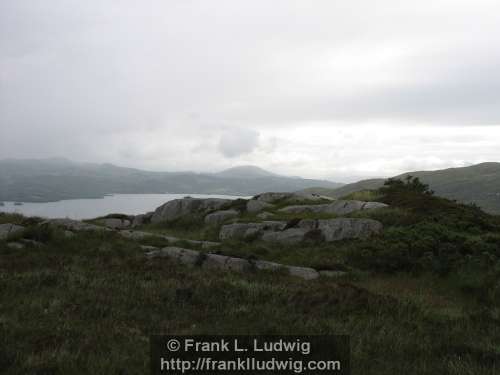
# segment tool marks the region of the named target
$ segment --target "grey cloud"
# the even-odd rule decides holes
[[[108,161],[162,169],[178,166],[191,169],[220,168],[226,161],[278,165],[283,163],[280,155],[290,142],[302,148],[293,158],[295,165],[325,157],[307,139],[322,132],[325,138],[336,137],[331,129],[390,123],[399,129],[421,127],[500,125],[500,54],[496,46],[500,45],[499,2],[491,0],[463,1],[435,0],[430,8],[417,2],[348,0],[342,1],[318,0],[313,1],[155,0],[63,0],[39,1],[18,0],[0,2],[0,158],[62,156],[91,161]],[[394,150],[394,144],[357,143],[346,138],[342,147],[362,148],[371,159],[381,148]],[[283,137],[297,129],[307,129],[300,138]],[[314,165],[302,170],[290,168],[287,173],[296,174],[315,169]],[[467,158],[455,151],[446,160]],[[495,151],[484,151],[484,157],[496,157]],[[356,161],[352,158],[342,160],[347,167]],[[238,124],[224,128],[217,124]]]
[[[253,130],[236,128],[228,130],[222,134],[218,145],[218,149],[225,157],[232,158],[250,153],[258,147],[259,143],[259,133]]]

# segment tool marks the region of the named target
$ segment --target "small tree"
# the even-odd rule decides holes
[[[435,193],[429,189],[429,185],[422,183],[419,178],[408,175],[403,180],[398,178],[390,178],[384,182],[384,186],[378,190],[383,194],[398,192],[412,192],[416,193],[429,195],[433,195]]]

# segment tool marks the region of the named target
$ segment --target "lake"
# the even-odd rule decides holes
[[[39,203],[23,202],[23,205],[15,205],[14,202],[4,202],[4,206],[0,206],[0,212],[4,212],[19,213],[28,216],[38,216],[48,218],[56,218],[89,219],[113,213],[120,213],[133,215],[145,213],[153,210],[164,203],[171,200],[181,198],[188,196],[195,198],[223,198],[227,199],[248,198],[248,197],[221,195],[193,194],[116,194],[97,199],[76,199]]]

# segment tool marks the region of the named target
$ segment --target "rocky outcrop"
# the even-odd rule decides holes
[[[207,215],[204,219],[204,222],[209,225],[218,225],[229,219],[237,217],[239,214],[239,212],[235,210],[225,210],[221,211],[217,211]]]
[[[17,233],[21,232],[26,228],[24,227],[19,225],[8,223],[4,223],[6,224],[0,224],[0,240],[6,239],[11,236]]]
[[[301,220],[287,224],[283,222],[275,221],[271,221],[260,223],[237,223],[228,225],[224,225],[221,229],[219,236],[220,240],[237,240],[260,239],[267,242],[273,242],[287,244],[296,244],[307,240],[331,242],[347,239],[364,239],[381,232],[382,228],[382,224],[376,220],[368,219],[346,218],[324,220],[312,219],[307,219]]]
[[[122,229],[130,227],[132,223],[131,220],[127,219],[113,218],[102,218],[104,219],[100,219],[96,220],[96,222],[105,226],[112,229]]]
[[[352,200],[339,200],[332,203],[313,205],[298,205],[285,207],[279,210],[279,212],[295,214],[293,213],[302,213],[325,214],[344,215],[361,210],[381,208],[389,206],[385,204],[377,202],[367,202]]]
[[[41,226],[53,226],[61,228],[66,230],[73,231],[109,231],[112,229],[94,224],[86,223],[81,221],[69,219],[50,219],[38,224]]]
[[[207,254],[192,250],[176,247],[167,247],[157,250],[153,250],[146,253],[147,258],[166,257],[178,261],[186,265],[195,266],[208,269],[218,269],[237,272],[250,272],[256,270],[278,270],[282,269],[288,272],[290,275],[302,278],[306,280],[311,280],[319,277],[318,271],[307,267],[301,267],[289,266],[267,261],[250,261],[245,259],[216,254]]]
[[[184,239],[171,236],[164,235],[157,233],[129,230],[123,230],[118,232],[121,235],[126,238],[134,240],[140,240],[149,237],[156,237],[161,238],[173,243],[178,242],[184,242],[188,243],[192,245],[200,246],[204,249],[212,248],[221,245],[217,242],[197,240]]]
[[[151,222],[151,217],[152,217],[154,213],[153,212],[149,212],[145,214],[140,214],[133,217],[131,227],[134,228],[142,225],[147,224]]]
[[[283,231],[271,232],[264,233],[261,238],[263,241],[270,242],[274,242],[288,244],[293,244],[301,242],[305,240],[306,234],[310,231],[303,228],[291,228]]]
[[[187,197],[182,199],[177,199],[170,201],[159,207],[155,210],[151,218],[151,222],[154,223],[165,221],[173,221],[181,217],[188,215],[199,214],[203,215],[212,211],[220,210],[223,206],[232,201],[227,199],[211,198],[204,199]]]
[[[317,230],[320,231],[326,242],[337,241],[347,239],[353,239],[357,238],[361,239],[365,239],[373,235],[381,232],[383,228],[382,224],[376,220],[368,219],[342,218],[337,219],[323,220],[317,220]]]
[[[221,228],[219,235],[219,240],[243,240],[253,238],[257,238],[266,232],[273,232],[281,230],[286,226],[286,222],[274,221],[265,221],[261,223],[237,223],[225,225]]]
[[[269,209],[275,206],[262,200],[254,199],[252,199],[247,202],[246,207],[247,212],[251,213],[255,213],[260,212],[266,209]]]
[[[253,199],[261,202],[270,203],[275,203],[286,200],[286,201],[291,203],[295,202],[312,201],[320,201],[325,198],[316,194],[301,192],[294,192],[296,193],[288,192],[266,192],[268,193],[263,193],[255,196]]]

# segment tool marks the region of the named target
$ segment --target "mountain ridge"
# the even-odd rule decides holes
[[[327,188],[338,188],[341,184],[329,181],[297,178],[281,176],[254,166],[245,166],[232,168],[216,173],[174,172],[157,172],[117,166],[112,164],[81,163],[58,158],[56,159],[8,159],[0,160],[0,201],[43,202],[82,198],[100,198],[108,194],[143,194],[152,193],[221,194],[246,196],[253,195],[266,191],[294,191],[317,185]]]

